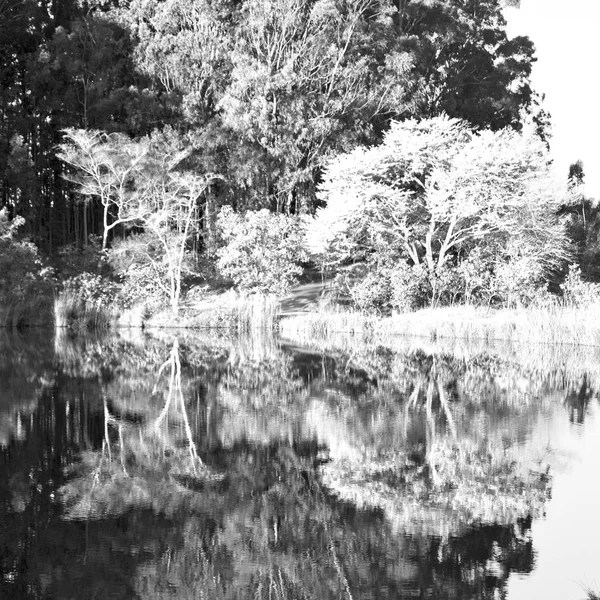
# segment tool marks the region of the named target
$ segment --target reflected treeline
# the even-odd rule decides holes
[[[3,390],[1,456],[4,478],[0,487],[1,550],[0,596],[32,598],[240,598],[501,598],[510,571],[529,572],[535,564],[530,534],[531,517],[542,512],[552,486],[547,447],[535,446],[531,434],[553,410],[562,410],[573,423],[582,423],[596,393],[591,377],[560,377],[484,352],[468,357],[417,349],[400,352],[386,347],[330,349],[318,352],[286,346],[271,338],[243,339],[199,335],[152,337],[124,332],[119,336],[96,339],[61,337],[53,342],[4,337],[1,370]]]

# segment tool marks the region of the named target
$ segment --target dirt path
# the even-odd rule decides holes
[[[330,287],[330,280],[324,282],[308,283],[297,286],[291,290],[290,294],[282,300],[279,315],[288,315],[309,310],[318,303],[319,300]]]

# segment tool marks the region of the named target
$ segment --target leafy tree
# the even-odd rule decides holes
[[[414,71],[417,82],[414,98],[416,106],[413,116],[430,117],[444,113],[463,119],[476,126],[498,129],[510,126],[519,129],[522,123],[521,111],[528,109],[535,100],[529,80],[534,59],[534,44],[526,37],[508,38],[502,10],[505,3],[500,0],[477,0],[466,2],[458,0],[442,0],[434,2],[400,1],[397,19],[406,43],[415,52]]]
[[[328,1],[286,0],[271,6],[251,0],[243,4],[237,43],[231,55],[232,66],[231,81],[220,102],[223,122],[263,153],[278,177],[264,182],[266,194],[273,197],[278,210],[303,212],[310,198],[316,172],[329,150],[352,147],[358,140],[371,138],[371,131],[385,116],[401,114],[406,104],[408,72],[412,56],[400,50],[388,6],[369,0],[353,0],[342,5]]]
[[[217,265],[222,274],[231,279],[240,290],[285,295],[302,270],[299,264],[304,258],[302,246],[302,231],[298,220],[292,217],[270,213],[265,209],[258,211],[248,211],[243,214],[236,213],[229,207],[223,207],[218,218],[219,231],[223,241],[223,246],[217,253],[219,258]]]
[[[263,208],[290,213],[312,212],[317,203],[316,190],[325,162],[331,154],[379,142],[391,119],[432,117],[443,112],[481,126],[520,128],[528,111],[544,133],[544,113],[539,111],[528,80],[534,52],[527,38],[507,39],[500,0],[459,1],[353,0],[285,0],[267,5],[253,0],[134,0],[130,2],[43,2],[3,0],[0,5],[0,189],[2,205],[25,217],[28,231],[48,251],[74,241],[81,243],[104,229],[101,204],[75,202],[72,188],[62,177],[65,167],[55,153],[65,128],[85,128],[141,136],[167,124],[188,135],[193,147],[193,170],[204,174],[217,172],[225,176],[206,191],[208,237],[214,243],[214,218],[220,206],[232,203],[241,210]]]
[[[269,5],[249,0],[240,3],[172,0],[168,2],[133,2],[124,15],[137,41],[135,64],[146,74],[157,79],[164,93],[180,97],[179,120],[194,130],[198,140],[196,154],[202,169],[227,173],[227,183],[219,190],[222,205],[233,197],[241,209],[266,207],[282,212],[304,212],[312,210],[323,163],[332,152],[348,151],[358,144],[377,142],[391,118],[428,117],[445,112],[485,127],[521,126],[522,114],[535,100],[528,83],[534,48],[527,38],[508,40],[499,0],[466,3],[450,0],[435,2],[393,2],[389,0],[354,0],[342,4],[326,0],[288,0]]]
[[[328,257],[330,263],[338,267],[364,261],[372,271],[388,268],[399,259],[407,260],[416,268],[425,267],[430,281],[433,302],[437,300],[445,271],[458,265],[477,247],[485,249],[489,261],[486,267],[498,274],[503,268],[513,275],[522,272],[530,284],[547,282],[569,255],[563,222],[555,215],[567,192],[552,184],[546,147],[538,137],[509,130],[473,132],[466,122],[439,116],[434,119],[393,123],[381,146],[358,149],[335,159],[329,164],[320,191],[320,199],[328,205],[319,211],[309,227],[309,243],[317,254]]]
[[[165,292],[174,313],[178,311],[184,266],[191,234],[196,226],[199,201],[207,187],[209,179],[176,169],[187,154],[175,150],[161,154],[149,138],[134,142],[121,134],[108,134],[98,131],[66,130],[67,141],[61,145],[61,159],[76,169],[72,179],[78,183],[80,194],[99,198],[103,207],[103,250],[107,247],[109,231],[123,225],[139,227],[151,236],[149,244],[136,246],[155,275],[155,283]]]
[[[569,182],[573,185],[582,185],[585,179],[584,166],[582,160],[578,160],[569,166],[569,171],[568,178]]]
[[[131,193],[131,188],[135,179],[145,169],[143,162],[148,152],[147,145],[134,143],[123,134],[108,134],[97,130],[67,129],[65,133],[66,141],[61,144],[59,156],[63,161],[75,169],[74,173],[68,177],[78,185],[78,190],[85,198],[99,198],[103,211],[102,249],[107,249],[109,233],[112,229],[123,224],[138,221],[143,217],[144,210],[137,196]]]

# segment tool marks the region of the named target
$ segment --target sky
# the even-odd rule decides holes
[[[600,200],[600,43],[597,38],[600,25],[600,0],[521,0],[521,7],[517,9],[506,9],[505,14],[508,24],[509,36],[526,35],[535,43],[537,60],[533,67],[532,80],[535,90],[546,95],[544,106],[551,113],[552,127],[551,151],[558,176],[568,177],[569,165],[581,159],[584,164],[586,194]]]

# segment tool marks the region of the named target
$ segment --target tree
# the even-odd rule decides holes
[[[289,0],[266,4],[252,0],[239,3],[171,0],[167,2],[133,2],[125,16],[137,41],[136,64],[145,74],[156,78],[163,92],[180,98],[179,121],[202,138],[195,151],[200,168],[227,173],[226,183],[219,191],[221,204],[233,201],[242,209],[266,207],[281,212],[311,212],[315,204],[315,190],[325,162],[332,153],[351,150],[355,145],[379,141],[391,118],[428,117],[445,112],[480,126],[520,128],[523,113],[535,99],[528,83],[534,48],[528,38],[507,39],[500,0],[489,0],[465,3],[452,0],[433,2],[399,2],[388,0],[353,0],[342,4],[328,0]]]
[[[225,90],[219,105],[224,123],[257,150],[257,158],[262,157],[277,176],[261,181],[266,197],[272,197],[273,207],[280,211],[304,212],[310,208],[315,178],[324,158],[331,150],[351,147],[361,140],[373,139],[373,132],[388,116],[402,114],[406,109],[411,55],[400,50],[388,5],[371,0],[352,0],[342,5],[326,0],[288,0],[268,5],[252,0],[244,3],[237,42],[231,55],[232,67],[231,82]]]
[[[99,198],[103,208],[103,249],[107,248],[109,232],[117,226],[139,227],[148,233],[159,251],[148,250],[148,246],[141,252],[155,274],[155,282],[166,294],[173,312],[177,313],[180,299],[183,267],[191,233],[198,223],[199,202],[213,177],[203,177],[176,169],[188,153],[175,150],[159,153],[151,138],[133,141],[121,134],[109,134],[97,131],[66,130],[67,141],[61,145],[61,158],[77,170],[71,177],[79,186],[81,195]]]
[[[248,211],[243,214],[236,213],[229,207],[222,207],[217,222],[223,245],[217,254],[219,258],[217,265],[222,274],[230,278],[240,290],[285,295],[302,270],[299,264],[305,257],[302,247],[302,231],[298,220],[292,217],[272,214],[265,209],[258,211]]]
[[[488,130],[474,133],[465,121],[440,117],[421,121],[394,122],[380,147],[361,148],[330,161],[320,191],[320,199],[328,205],[317,212],[316,218],[309,226],[309,239],[314,251],[338,267],[362,261],[377,271],[399,259],[408,260],[414,267],[425,267],[429,277],[435,302],[437,282],[447,268],[462,261],[477,247],[487,249],[490,263],[486,266],[498,271],[502,264],[516,260],[524,267],[527,262],[530,277],[541,282],[547,281],[569,255],[563,223],[555,215],[567,191],[552,185],[546,146],[536,136],[507,129],[495,132]]]
[[[498,129],[509,126],[520,129],[522,125],[522,111],[528,109],[535,98],[529,79],[534,58],[534,46],[529,38],[520,36],[509,40],[506,30],[506,23],[502,11],[505,3],[501,0],[477,0],[466,2],[455,0],[442,0],[434,2],[400,2],[398,20],[406,45],[415,52],[414,72],[417,82],[414,95],[415,109],[411,115],[418,117],[432,117],[443,113],[466,120],[474,126]]]
[[[569,166],[569,171],[568,180],[571,185],[575,186],[582,185],[585,179],[584,166],[582,160],[578,160]]]
[[[132,143],[128,137],[122,134],[109,134],[98,130],[66,129],[64,133],[67,141],[62,143],[60,147],[59,158],[75,169],[74,173],[66,176],[78,186],[78,190],[81,195],[88,198],[98,198],[103,208],[102,250],[107,249],[109,232],[117,226],[137,221],[144,218],[145,207],[140,203],[140,197],[130,192],[135,180],[144,169],[144,161],[149,151],[144,143]]]
[[[41,257],[35,245],[21,236],[18,231],[26,222],[21,216],[9,219],[7,208],[2,208],[0,212],[0,300],[2,308],[0,310],[0,321],[3,326],[16,327],[29,324],[46,325],[52,321],[51,304],[54,285],[52,270]]]

